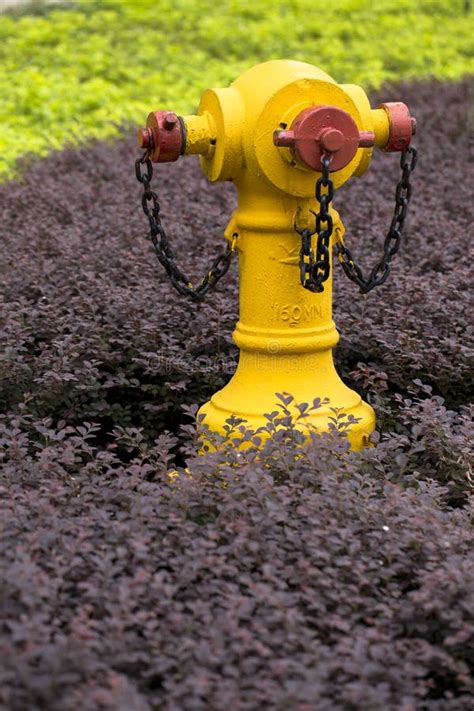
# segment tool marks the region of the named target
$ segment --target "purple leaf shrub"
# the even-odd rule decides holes
[[[419,157],[407,233],[388,283],[367,297],[359,296],[341,272],[335,280],[335,319],[343,337],[336,353],[340,373],[377,408],[378,426],[372,449],[350,453],[345,435],[351,422],[337,411],[331,433],[304,441],[289,413],[290,398],[283,382],[278,408],[268,417],[268,441],[236,418],[228,423],[230,440],[247,444],[197,456],[195,421],[196,408],[229,379],[238,356],[230,335],[238,314],[236,267],[204,304],[193,304],[174,293],[144,238],[146,230],[133,171],[136,150],[131,137],[113,144],[95,143],[32,163],[21,180],[0,187],[2,246],[0,304],[0,708],[57,711],[116,709],[332,711],[472,711],[474,694],[474,578],[472,510],[472,327],[469,308],[469,168],[465,150],[468,128],[468,81],[457,85],[423,82],[392,89],[417,115]],[[193,160],[156,171],[164,218],[184,267],[194,276],[207,267],[236,199],[230,185],[208,186]],[[398,158],[378,154],[367,174],[336,196],[350,246],[366,266],[378,255],[391,213]],[[298,403],[301,418],[321,402]],[[448,140],[445,116],[450,105]]]

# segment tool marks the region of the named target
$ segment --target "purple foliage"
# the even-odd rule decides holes
[[[77,709],[256,710],[472,711],[474,694],[474,577],[472,511],[472,421],[467,410],[472,393],[472,324],[469,317],[469,170],[464,148],[467,132],[467,83],[456,85],[429,83],[394,88],[392,96],[406,100],[419,120],[419,155],[407,237],[388,284],[366,297],[354,294],[354,286],[337,273],[334,317],[343,337],[337,352],[339,371],[376,407],[379,426],[375,446],[360,453],[349,453],[342,419],[331,433],[303,445],[281,402],[280,413],[267,421],[272,437],[259,454],[253,447],[196,456],[193,403],[204,401],[230,377],[237,354],[230,337],[237,315],[236,269],[202,306],[178,297],[153,259],[139,203],[140,189],[133,176],[134,140],[71,149],[33,164],[23,181],[0,187],[2,251],[0,386],[0,708],[19,710],[71,711]],[[235,201],[231,185],[208,186],[192,160],[157,171],[165,219],[183,263],[195,274],[205,271]],[[366,265],[373,261],[389,223],[398,158],[379,155],[369,173],[335,198],[347,226],[348,242]],[[236,421],[228,424],[235,440],[256,438]]]

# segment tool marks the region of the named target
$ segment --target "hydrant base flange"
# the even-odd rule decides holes
[[[372,407],[357,395],[356,402],[345,405],[341,402],[324,404],[306,417],[301,419],[295,424],[295,428],[306,434],[313,430],[319,433],[327,432],[334,423],[335,410],[330,408],[340,408],[340,421],[343,429],[349,415],[355,418],[346,435],[353,451],[358,451],[370,444],[370,436],[375,428],[375,414]],[[277,410],[281,414],[280,403],[275,395],[265,403],[260,398],[261,408],[258,412],[241,411],[236,411],[220,405],[222,390],[200,408],[198,415],[204,415],[204,422],[211,432],[216,432],[223,436],[226,435],[225,427],[231,417],[237,417],[242,420],[245,427],[255,432],[259,430],[258,435],[261,438],[265,439],[265,428],[268,422],[263,413],[268,414]],[[298,415],[296,408],[290,402],[289,409]],[[232,398],[233,394],[229,393],[225,400]],[[202,442],[206,444],[206,438],[204,433]],[[354,396],[357,393],[351,391]],[[314,392],[316,397],[317,388]],[[270,436],[269,430],[266,435]]]

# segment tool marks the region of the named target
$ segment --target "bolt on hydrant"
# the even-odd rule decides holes
[[[199,410],[211,430],[225,435],[226,420],[233,415],[245,420],[248,427],[256,429],[265,425],[264,414],[275,410],[277,392],[289,392],[297,403],[312,403],[316,397],[328,402],[304,420],[319,431],[327,430],[335,407],[356,418],[348,435],[353,449],[363,448],[375,426],[374,409],[342,382],[334,367],[332,350],[340,338],[332,318],[332,248],[348,277],[358,284],[362,294],[387,280],[391,258],[397,251],[411,193],[410,175],[416,164],[416,150],[409,145],[417,123],[403,103],[386,103],[372,110],[365,92],[357,85],[338,85],[328,74],[311,65],[295,61],[275,60],[252,67],[227,88],[205,90],[197,114],[182,117],[171,111],[156,111],[149,114],[146,128],[139,130],[139,143],[146,153],[136,163],[137,177],[144,186],[142,205],[150,223],[150,235],[158,257],[179,292],[200,299],[226,273],[234,250],[238,253],[240,266],[240,317],[233,335],[241,354],[234,377]],[[172,162],[185,154],[199,154],[203,171],[210,181],[233,181],[238,191],[238,205],[226,229],[227,250],[218,256],[202,281],[195,288],[177,265],[160,218],[158,196],[151,188],[152,162]],[[344,227],[332,203],[335,191],[353,176],[361,176],[369,167],[374,145],[385,151],[400,151],[402,174],[396,189],[394,215],[385,238],[382,256],[366,279],[344,242]]]

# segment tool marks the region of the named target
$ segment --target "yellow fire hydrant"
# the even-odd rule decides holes
[[[201,284],[201,296],[227,269],[232,251],[238,252],[240,268],[240,317],[233,335],[240,352],[238,366],[230,382],[200,409],[210,430],[224,434],[225,421],[233,415],[243,419],[252,430],[265,425],[264,414],[276,410],[276,393],[289,392],[297,403],[312,403],[316,397],[326,402],[303,421],[322,431],[327,430],[335,407],[355,418],[349,433],[352,448],[358,449],[365,445],[375,425],[374,410],[343,382],[334,367],[332,350],[340,338],[332,318],[332,249],[334,245],[346,273],[366,291],[387,278],[391,256],[396,252],[411,191],[408,178],[417,156],[413,149],[408,149],[415,124],[404,103],[391,103],[372,110],[365,92],[356,85],[338,85],[330,76],[312,65],[295,61],[278,60],[257,65],[240,76],[229,88],[205,90],[196,115],[180,117],[170,110],[150,113],[146,128],[139,131],[139,144],[147,151],[141,163],[174,161],[183,154],[199,154],[203,171],[210,181],[233,181],[238,191],[238,205],[224,234],[230,245],[226,255],[219,257]],[[333,192],[354,175],[361,176],[369,165],[374,144],[384,150],[413,151],[411,165],[406,161],[402,180],[397,189],[398,202],[386,242],[383,258],[366,281],[343,242],[344,228],[331,203]],[[151,172],[144,176],[138,167],[137,176],[145,186],[143,205],[152,227],[152,238],[159,257],[176,287],[183,293],[194,291],[184,274],[177,268],[156,208],[156,195],[150,188]]]

